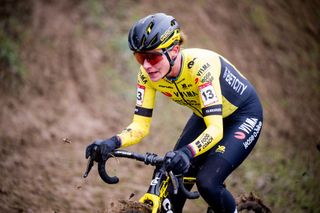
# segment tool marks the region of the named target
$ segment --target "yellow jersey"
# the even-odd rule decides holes
[[[207,128],[192,142],[188,145],[191,149],[194,156],[198,156],[211,148],[223,138],[223,118],[228,116],[236,112],[238,108],[245,104],[249,97],[255,92],[253,87],[249,82],[233,65],[220,55],[212,51],[201,49],[193,48],[191,49],[184,49],[181,51],[182,59],[180,71],[178,76],[172,79],[166,77],[156,82],[151,81],[142,65],[138,74],[137,85],[137,95],[135,111],[132,123],[118,135],[121,140],[121,147],[129,146],[140,142],[149,132],[156,91],[159,91],[177,103],[188,107],[198,116],[203,118]]]

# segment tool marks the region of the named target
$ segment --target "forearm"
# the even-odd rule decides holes
[[[223,135],[223,129],[222,118],[219,117],[221,116],[216,116],[215,118],[211,118],[207,125],[207,127],[194,141],[190,143],[187,147],[191,150],[193,157],[203,154],[214,146],[222,139]]]
[[[125,147],[133,145],[139,143],[144,137],[148,135],[150,127],[151,119],[151,118],[144,117],[135,115],[133,120],[132,123],[119,134],[117,135],[121,140],[121,147]]]

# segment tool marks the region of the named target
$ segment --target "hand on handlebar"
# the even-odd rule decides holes
[[[94,154],[94,147],[98,147],[97,151],[98,156],[97,156],[92,160],[99,161],[104,161],[106,160],[109,153],[110,153],[121,146],[121,144],[120,139],[116,136],[114,136],[109,139],[103,140],[97,140],[88,146],[87,146],[86,150],[85,157],[88,158]]]
[[[167,171],[171,171],[176,175],[186,174],[188,172],[190,165],[190,159],[192,158],[192,154],[188,147],[184,147],[180,149],[175,151],[171,151],[166,153],[165,158],[166,167]]]

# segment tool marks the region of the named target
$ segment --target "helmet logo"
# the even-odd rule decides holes
[[[172,34],[173,30],[172,28],[168,29],[160,38],[161,41],[163,41],[167,39],[168,39],[168,37]]]

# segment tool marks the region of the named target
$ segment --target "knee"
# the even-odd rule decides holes
[[[214,177],[207,174],[199,173],[197,177],[197,181],[196,184],[199,192],[204,198],[209,196],[209,197],[213,198],[221,196],[220,195],[221,191],[223,191],[224,187],[223,183],[216,180]]]

